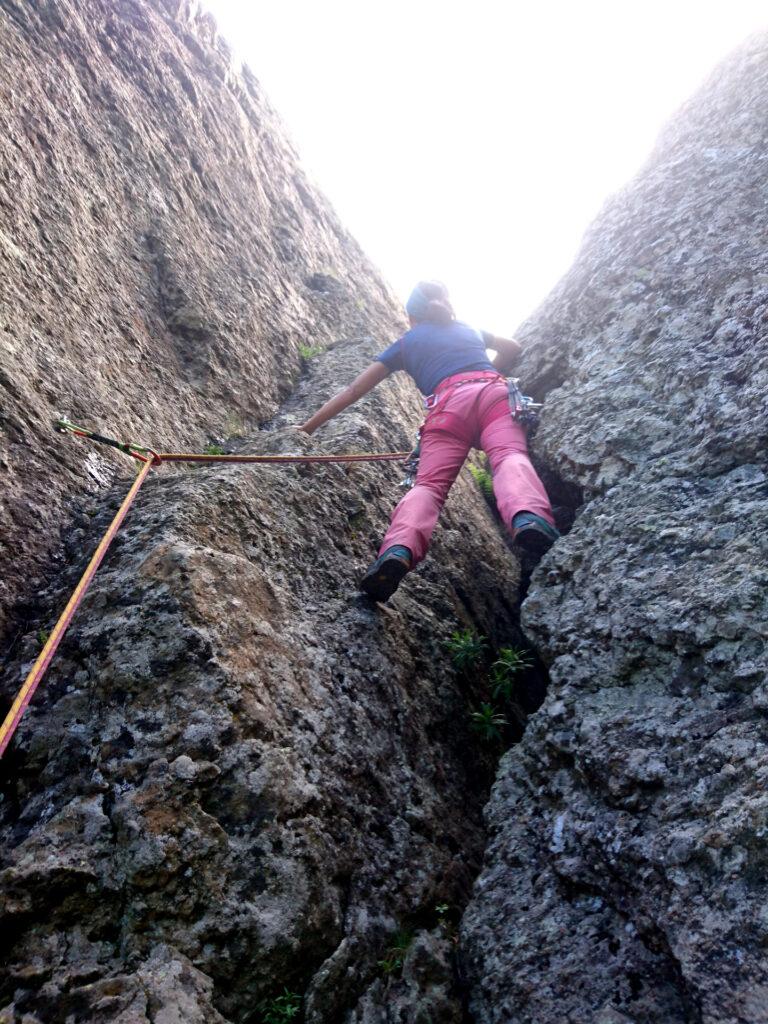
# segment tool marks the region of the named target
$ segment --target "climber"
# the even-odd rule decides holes
[[[455,319],[445,286],[433,280],[418,283],[405,305],[412,329],[382,352],[349,386],[334,396],[299,428],[309,434],[369,392],[392,372],[406,370],[424,395],[428,412],[420,433],[420,458],[415,484],[397,506],[377,557],[361,580],[361,590],[375,600],[384,601],[395,591],[405,574],[424,559],[443,503],[472,446],[487,452],[493,475],[493,487],[499,512],[517,545],[538,560],[559,536],[546,492],[529,459],[524,428],[510,415],[507,384],[501,372],[509,368],[522,349],[518,342],[482,333]],[[497,351],[493,361],[488,360],[487,347]]]

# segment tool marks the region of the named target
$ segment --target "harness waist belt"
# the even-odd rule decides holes
[[[424,399],[425,408],[432,409],[439,397],[448,390],[461,385],[479,382],[488,383],[496,379],[504,380],[503,376],[495,371],[485,371],[484,370],[459,372],[441,380],[433,393]]]
[[[489,380],[496,378],[503,379],[501,374],[496,371],[477,370],[475,371],[466,371],[454,374],[441,380],[435,389],[434,394],[437,395],[447,387],[460,383],[468,383]]]

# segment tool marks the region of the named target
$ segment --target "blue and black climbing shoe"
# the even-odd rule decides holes
[[[361,580],[360,585],[360,590],[373,600],[379,602],[387,600],[395,591],[403,578],[411,568],[412,553],[406,546],[396,545],[386,549],[371,565]]]
[[[512,521],[513,537],[513,543],[538,562],[560,536],[559,531],[540,516],[527,511],[521,511],[514,516]]]

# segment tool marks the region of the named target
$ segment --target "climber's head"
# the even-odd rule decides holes
[[[454,312],[448,297],[447,288],[439,281],[420,281],[413,290],[406,304],[406,311],[412,326],[425,321],[445,326],[451,323],[454,319]]]

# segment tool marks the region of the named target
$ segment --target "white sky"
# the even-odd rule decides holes
[[[768,27],[766,5],[756,0],[460,0],[392,0],[388,3],[354,0],[203,0],[237,55],[250,66],[284,120],[310,176],[328,196],[344,222],[403,299],[419,278],[438,277],[448,285],[458,316],[495,333],[512,333],[569,267],[585,229],[605,199],[641,167],[662,125],[722,57],[750,33]]]

